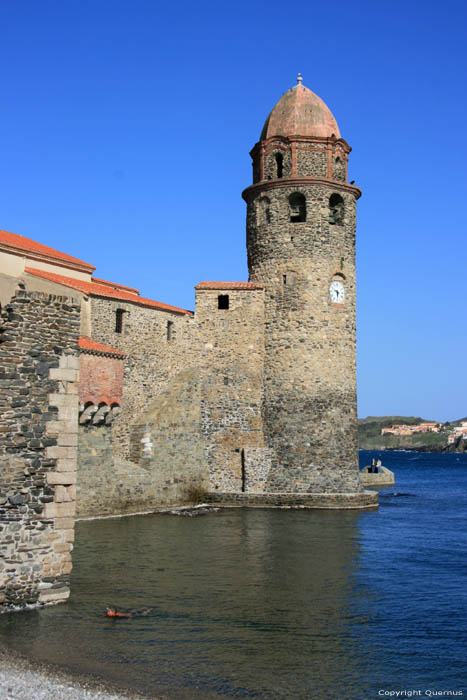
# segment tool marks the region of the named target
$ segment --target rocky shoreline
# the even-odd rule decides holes
[[[144,696],[121,690],[109,683],[95,678],[88,678],[81,676],[74,676],[58,668],[41,664],[36,664],[19,654],[0,646],[0,700],[148,700]],[[169,700],[166,696],[158,698],[160,700]]]
[[[463,443],[460,447],[455,445],[425,445],[411,446],[403,445],[395,446],[373,445],[363,442],[359,448],[361,450],[377,452],[394,451],[401,451],[399,450],[427,453],[457,453],[461,454],[467,452],[467,445],[465,444],[467,441],[463,441]]]

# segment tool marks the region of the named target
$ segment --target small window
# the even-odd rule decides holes
[[[277,178],[282,178],[283,176],[283,156],[280,152],[275,154],[276,166],[276,172]]]
[[[169,320],[168,322],[167,320],[167,342],[171,342],[174,338],[174,322]]]
[[[229,381],[227,377],[224,377],[224,385],[228,385],[229,383]]]
[[[287,283],[287,275],[285,274],[283,274],[283,284],[286,285]]]
[[[337,225],[343,225],[344,221],[344,201],[342,197],[337,193],[333,193],[330,197],[329,202],[329,223]]]
[[[229,309],[229,295],[219,295],[218,298],[218,309],[222,310],[226,310]]]
[[[289,198],[289,210],[290,222],[296,223],[297,222],[306,222],[306,200],[304,195],[300,193],[293,193]]]
[[[126,312],[122,309],[117,309],[116,311],[115,324],[115,332],[121,334],[123,330],[123,314]]]

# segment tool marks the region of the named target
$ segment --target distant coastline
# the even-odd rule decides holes
[[[439,422],[439,432],[415,432],[411,434],[382,434],[383,429],[396,425],[417,426],[431,422],[419,417],[409,416],[369,416],[358,421],[359,449],[380,451],[391,450],[408,450],[422,452],[431,452],[446,453],[453,452],[462,453],[467,452],[467,437],[459,432],[460,428],[467,418],[461,418],[457,420],[444,423]]]

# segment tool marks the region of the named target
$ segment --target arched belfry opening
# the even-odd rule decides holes
[[[276,166],[276,174],[277,178],[282,178],[283,176],[283,156],[280,152],[275,154]]]
[[[337,225],[343,225],[344,221],[345,210],[344,201],[341,195],[334,193],[329,197],[329,223]]]
[[[289,198],[289,214],[290,222],[294,223],[301,222],[305,222],[307,213],[306,210],[306,199],[304,195],[300,193],[292,193]]]

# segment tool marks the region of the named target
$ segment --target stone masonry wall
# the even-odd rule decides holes
[[[74,299],[35,292],[28,292],[21,283],[16,294],[2,312],[0,330],[0,384],[2,388],[0,409],[0,611],[63,601],[69,596],[68,580],[71,569],[71,554],[74,530],[79,371],[77,354],[80,319],[79,303]]]
[[[180,372],[196,364],[198,360],[197,346],[191,331],[194,320],[189,316],[160,310],[135,304],[92,297],[92,338],[124,352],[123,368],[123,385],[122,414],[112,428],[114,451],[125,459],[130,458],[131,437],[134,427],[141,424],[141,417],[170,380]],[[115,315],[118,308],[124,310],[122,333],[115,332]],[[168,333],[168,322],[172,324]]]
[[[351,149],[343,139],[329,138],[309,138],[297,136],[292,136],[288,138],[274,138],[262,144],[257,144],[251,152],[253,160],[253,183],[257,183],[261,180],[266,181],[299,177],[331,178],[337,182],[346,182],[348,155]],[[282,171],[279,175],[276,157],[278,153],[282,155]]]
[[[113,433],[109,426],[80,425],[79,451],[78,512],[80,516],[139,512],[190,501],[195,490],[200,493],[208,488],[207,473],[200,430],[200,375],[199,368],[185,370],[169,381],[162,392],[150,402],[143,413],[139,414],[138,423],[133,425],[130,448],[131,461],[122,458],[115,449]],[[115,420],[121,420],[123,413]]]
[[[276,154],[282,155],[282,177],[290,177],[292,170],[292,157],[290,148],[290,144],[286,144],[281,141],[276,142],[271,142],[264,154],[264,180],[269,180],[277,178],[277,165]]]
[[[243,464],[243,485],[242,492],[264,493],[269,477],[271,465],[271,452],[269,448],[263,447],[245,447],[242,454]]]
[[[224,311],[218,309],[218,291],[199,290],[194,318],[98,299],[92,299],[92,338],[125,352],[122,412],[111,426],[89,424],[80,426],[78,513],[84,515],[139,511],[189,500],[192,489],[225,488],[242,488],[242,449],[246,446],[263,447],[261,410],[263,383],[263,334],[264,312],[263,290],[229,290],[230,308]],[[125,308],[122,333],[115,333],[115,310]],[[170,319],[173,325],[167,338],[167,323]]]
[[[346,493],[359,491],[357,456],[355,347],[355,191],[330,181],[329,186],[302,179],[295,184],[290,180],[257,185],[244,192],[248,202],[247,233],[250,280],[265,284],[265,397],[263,415],[266,443],[272,450],[272,464],[268,486],[269,491]],[[306,222],[290,221],[289,195],[300,192],[306,199]],[[266,195],[270,201],[270,221],[258,227],[255,200]],[[334,193],[339,194],[345,203],[340,224],[333,223],[329,197]],[[341,304],[332,303],[329,290],[331,283],[337,279],[345,286],[345,298]]]
[[[266,493],[238,493],[234,492],[228,493],[211,492],[206,495],[206,502],[214,505],[217,504],[226,506],[237,507],[245,506],[293,508],[336,509],[342,510],[349,509],[369,509],[378,507],[378,492],[365,490],[357,493],[329,493],[325,494],[317,493],[292,493],[288,492]]]
[[[192,484],[200,488],[203,481],[202,470],[207,474],[200,437],[199,343],[196,335],[194,319],[188,315],[99,298],[92,298],[92,338],[124,352],[123,361],[114,359],[112,367],[123,366],[123,389],[120,414],[110,425],[89,423],[80,426],[79,455],[78,512],[80,516],[138,512],[187,501]],[[110,368],[91,366],[88,362],[85,366],[89,374],[89,391],[97,369],[110,372]],[[122,333],[116,333],[115,317],[117,309],[123,309]]]
[[[202,377],[201,404],[201,431],[204,443],[206,466],[209,472],[210,488],[214,490],[242,490],[242,449],[246,447],[264,447],[261,409],[263,397],[264,327],[264,291],[260,289],[228,289],[196,289],[196,326],[201,346],[200,362]],[[229,295],[229,309],[218,309],[218,295]]]
[[[297,175],[302,176],[306,176],[327,177],[328,165],[328,158],[326,146],[316,146],[312,148],[297,147]]]

